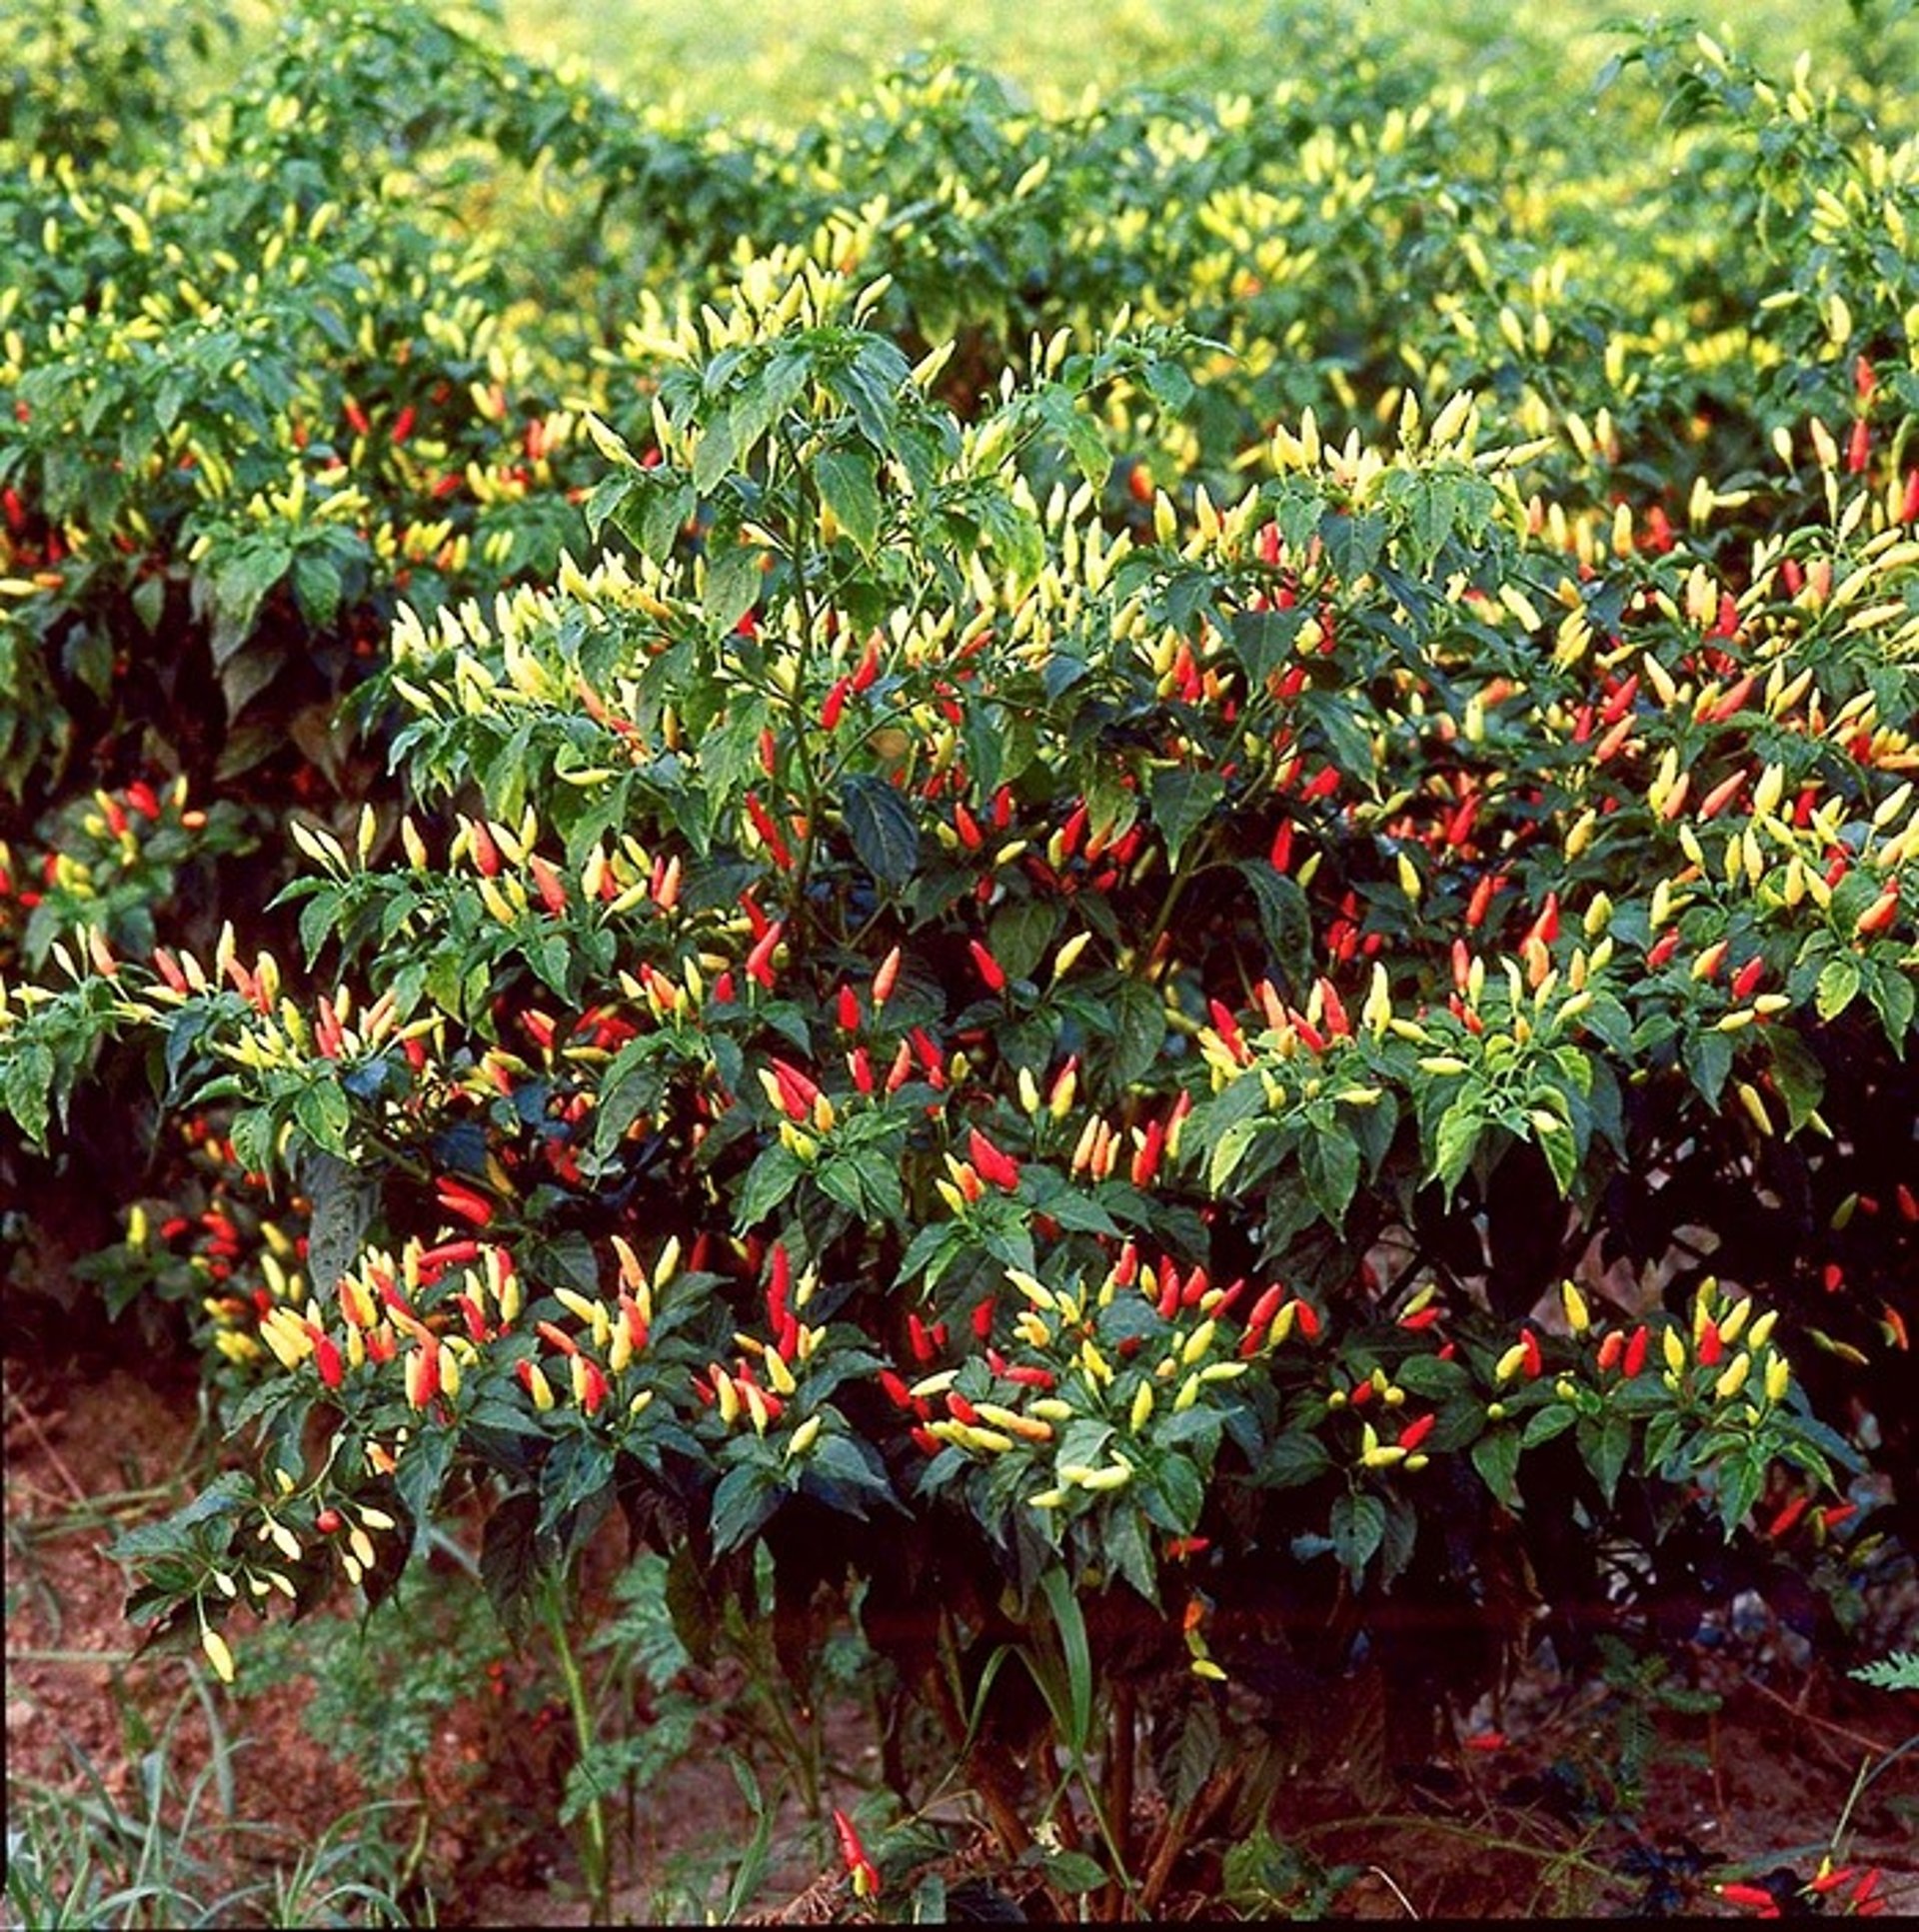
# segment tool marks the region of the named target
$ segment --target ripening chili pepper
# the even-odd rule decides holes
[[[776,921],[770,925],[750,952],[745,964],[748,975],[765,988],[772,988],[775,979],[773,956],[784,934],[784,922]]]
[[[1483,924],[1490,907],[1496,888],[1493,876],[1487,873],[1478,879],[1470,896],[1465,916],[1465,924],[1470,929],[1476,929]]]
[[[405,1392],[409,1404],[418,1409],[425,1409],[439,1392],[441,1383],[441,1344],[431,1337],[409,1352],[404,1369]]]
[[[1730,990],[1734,999],[1743,1001],[1752,995],[1759,985],[1764,973],[1764,962],[1762,957],[1756,956],[1740,967],[1730,983]]]
[[[898,945],[892,948],[875,972],[871,992],[871,1000],[876,1013],[883,1007],[894,989],[902,964],[902,951]]]
[[[566,914],[568,901],[564,884],[554,865],[540,854],[532,854],[528,860],[528,868],[543,904],[549,914],[556,916]]]
[[[1676,952],[1681,940],[1679,929],[1675,927],[1670,929],[1647,951],[1646,964],[1648,970],[1656,970],[1668,963]]]
[[[355,398],[350,395],[343,398],[342,413],[350,428],[359,436],[366,436],[370,430],[369,420],[364,410]]]
[[[1619,1330],[1612,1330],[1605,1335],[1599,1346],[1596,1357],[1596,1365],[1601,1371],[1608,1370],[1619,1362],[1625,1347],[1625,1334]]]
[[[854,687],[850,677],[842,676],[831,688],[822,707],[820,722],[822,729],[829,733],[836,731]]]
[[[1854,924],[1853,935],[1857,938],[1871,937],[1885,930],[1896,918],[1899,906],[1899,891],[1897,880],[1889,884],[1874,902],[1859,914]]]

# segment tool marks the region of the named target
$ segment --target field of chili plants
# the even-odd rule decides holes
[[[1392,34],[1359,10],[1118,10],[1106,55],[1075,69],[1030,11],[985,7],[964,52],[888,60],[820,23],[770,46],[741,8],[609,10],[605,59],[552,9],[0,0],[0,1275],[7,1333],[8,1922],[68,1926],[1878,1913],[1919,1904],[1919,121],[1908,5],[1755,12],[1749,42],[1683,25]]]

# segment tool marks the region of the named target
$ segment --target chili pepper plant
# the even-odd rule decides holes
[[[1265,187],[1277,146],[1329,181],[1316,247],[1355,263],[1376,181],[1308,120],[1192,115],[1186,175],[1143,177],[1137,106],[1050,126],[951,75],[913,78],[793,152],[669,133],[444,31],[416,67],[388,27],[361,17],[339,38],[299,28],[193,164],[232,195],[277,155],[294,189],[255,270],[214,260],[249,328],[182,281],[195,199],[157,180],[85,244],[152,277],[142,330],[101,299],[57,322],[49,289],[103,282],[43,227],[1,461],[22,700],[4,726],[30,782],[73,802],[1,862],[0,1099],[26,1147],[58,1145],[101,1070],[137,1071],[199,1152],[205,1199],[152,1203],[98,1271],[116,1297],[198,1295],[247,1459],[174,1517],[124,1537],[136,1621],[230,1675],[247,1618],[350,1585],[379,1602],[438,1530],[479,1529],[481,1579],[508,1626],[553,1640],[591,1754],[574,1645],[582,1556],[613,1518],[665,1557],[689,1648],[771,1577],[775,1649],[802,1685],[820,1628],[849,1607],[963,1771],[1006,1859],[1147,1912],[1190,1842],[1228,1809],[1264,1830],[1285,1766],[1273,1739],[1298,1673],[1370,1658],[1409,1748],[1497,1675],[1496,1603],[1519,1568],[1563,1657],[1681,1603],[1857,1562],[1914,1507],[1904,1375],[1915,1256],[1915,584],[1909,259],[1871,244],[1912,206],[1910,152],[1848,147],[1837,106],[1654,35],[1637,55],[1706,128],[1683,149],[1693,188],[1724,175],[1811,251],[1709,266],[1764,383],[1662,337],[1658,265],[1598,296],[1486,248],[1462,188],[1431,332],[1337,356],[1301,206]],[[457,202],[462,142],[576,171],[552,245],[505,266],[365,185],[349,68],[374,57],[391,85],[441,102],[413,133],[418,180]],[[1014,213],[890,222],[869,190],[989,135]],[[185,913],[179,870],[228,863],[276,823],[272,908]],[[1396,106],[1369,162],[1476,169],[1472,116]],[[595,337],[611,235],[650,236],[622,258],[679,277]],[[188,745],[168,664],[204,672],[226,716],[219,746]],[[703,183],[708,226],[642,220],[659,171]],[[584,305],[544,334],[494,317],[545,279]],[[856,1898],[898,1881],[842,1808],[836,1824]],[[1843,1492],[1866,1443],[1893,1487],[1868,1523]],[[5,192],[88,210],[74,159]],[[582,1857],[604,1907],[616,1847],[590,1796]],[[1027,266],[1001,285],[958,272],[988,231]],[[287,717],[313,779],[257,779]],[[88,739],[110,785],[75,791],[70,764]],[[880,139],[917,103],[926,152]],[[1135,220],[1167,195],[1206,222]]]

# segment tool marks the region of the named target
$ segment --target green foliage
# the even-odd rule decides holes
[[[1909,1650],[1897,1650],[1884,1658],[1876,1660],[1850,1673],[1858,1680],[1880,1688],[1896,1691],[1911,1691],[1919,1689],[1919,1656]]]

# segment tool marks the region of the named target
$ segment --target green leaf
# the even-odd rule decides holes
[[[1471,1461],[1495,1498],[1508,1507],[1516,1506],[1515,1480],[1521,1447],[1519,1431],[1511,1428],[1494,1428],[1478,1440],[1471,1449]]]
[[[1734,1057],[1732,1035],[1713,1030],[1694,1032],[1684,1041],[1683,1056],[1687,1071],[1696,1088],[1709,1105],[1717,1106]]]
[[[1260,685],[1289,659],[1308,610],[1302,605],[1283,610],[1248,611],[1235,614],[1231,624],[1233,644],[1251,682]]]
[[[1056,901],[1035,899],[1008,902],[993,916],[987,941],[989,949],[1011,978],[1031,977],[1062,919],[1062,910]]]
[[[1310,1195],[1328,1223],[1338,1228],[1355,1191],[1360,1173],[1360,1154],[1355,1141],[1334,1126],[1315,1129],[1309,1126],[1299,1149],[1300,1168]]]
[[[1895,965],[1877,965],[1867,982],[1868,994],[1880,1018],[1896,1056],[1903,1058],[1905,1041],[1914,1017],[1916,997],[1913,981],[1901,967]]]
[[[1188,840],[1217,810],[1224,796],[1224,783],[1216,774],[1173,767],[1154,774],[1148,790],[1153,817],[1165,840],[1169,860],[1176,864]]]
[[[1633,1438],[1633,1428],[1630,1416],[1615,1410],[1607,1413],[1602,1422],[1595,1428],[1588,1424],[1581,1424],[1580,1440],[1585,1459],[1609,1505],[1630,1455]]]
[[[1089,1647],[1083,1616],[1067,1575],[1062,1569],[1050,1568],[1040,1577],[1040,1587],[1050,1610],[1066,1668],[1068,1697],[1068,1722],[1063,1725],[1061,1739],[1075,1760],[1082,1760],[1091,1744],[1093,1684]]]
[[[1122,979],[1112,994],[1113,1040],[1109,1073],[1115,1089],[1126,1089],[1152,1066],[1166,1034],[1165,1010],[1157,990],[1132,979]]]
[[[380,1202],[381,1189],[378,1171],[356,1168],[333,1152],[315,1148],[300,1158],[300,1184],[312,1203],[306,1273],[316,1294],[330,1296],[341,1275],[353,1269]]]
[[[1520,1440],[1521,1449],[1527,1449],[1556,1437],[1572,1427],[1578,1418],[1576,1409],[1567,1404],[1553,1403],[1538,1409],[1528,1419]]]
[[[337,1080],[329,1078],[317,1082],[301,1091],[294,1102],[294,1114],[297,1124],[313,1143],[324,1152],[344,1158],[346,1151],[346,1135],[351,1117],[350,1103]]]
[[[772,1516],[785,1496],[776,1476],[763,1465],[748,1463],[729,1470],[718,1486],[712,1503],[712,1532],[715,1551],[719,1555],[741,1544]]]
[[[716,530],[709,539],[703,610],[712,634],[721,638],[734,632],[740,621],[755,604],[763,586],[762,550],[738,540],[737,535]]]
[[[1861,969],[1858,962],[1850,958],[1835,958],[1821,970],[1816,986],[1816,1004],[1819,1017],[1826,1021],[1832,1020],[1845,1010],[1859,990],[1861,982]]]
[[[1329,1532],[1337,1558],[1356,1584],[1369,1560],[1379,1548],[1384,1536],[1386,1512],[1382,1500],[1373,1494],[1361,1492],[1344,1494],[1334,1499],[1331,1511]]]
[[[538,1498],[529,1492],[509,1496],[497,1504],[486,1519],[480,1559],[481,1580],[497,1615],[511,1631],[524,1628],[537,1571],[535,1528],[538,1514]]]
[[[842,785],[842,808],[847,830],[857,855],[880,885],[897,892],[911,882],[919,869],[919,829],[911,808],[897,789],[880,779],[864,775],[851,775]]]
[[[1431,1173],[1441,1184],[1449,1197],[1470,1163],[1484,1124],[1475,1095],[1462,1095],[1451,1103],[1440,1117],[1435,1134],[1435,1151]]]
[[[1255,859],[1239,861],[1239,870],[1253,891],[1261,933],[1278,967],[1282,988],[1290,996],[1300,996],[1312,975],[1312,927],[1310,910],[1305,894],[1294,879],[1277,871],[1267,860]]]
[[[880,536],[883,510],[875,463],[871,455],[851,449],[826,452],[816,459],[812,473],[822,500],[864,555],[872,555]]]

